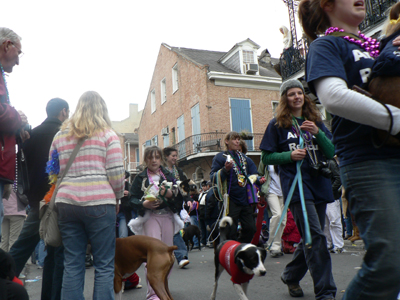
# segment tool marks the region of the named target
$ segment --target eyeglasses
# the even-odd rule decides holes
[[[18,55],[20,59],[24,54],[24,52],[22,52],[22,50],[16,46],[13,42],[9,42],[18,50]]]

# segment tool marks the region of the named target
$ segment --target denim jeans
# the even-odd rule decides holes
[[[44,261],[43,276],[41,298],[41,300],[61,300],[61,292],[63,275],[64,267],[64,246],[57,247],[47,246],[47,254]]]
[[[173,238],[173,244],[178,247],[178,249],[174,251],[174,253],[178,263],[183,259],[188,259],[188,253],[186,245],[182,237],[179,232],[175,234]]]
[[[290,208],[302,239],[293,255],[292,261],[286,266],[282,276],[285,281],[289,284],[298,284],[309,269],[313,280],[315,297],[318,300],[327,299],[331,299],[335,297],[337,289],[333,278],[332,271],[331,257],[327,248],[327,242],[323,231],[325,220],[326,203],[315,205],[312,200],[305,200],[312,242],[312,247],[308,248],[304,245],[305,231],[303,214],[300,202],[291,204]]]
[[[346,227],[346,232],[348,236],[352,236],[353,232],[353,228],[350,212],[348,207],[346,213],[346,218],[344,219]]]
[[[47,255],[47,251],[45,247],[45,244],[43,240],[40,240],[36,247],[35,246],[35,251],[36,259],[37,263],[36,264],[41,267],[45,266],[44,265],[45,258]]]
[[[400,159],[388,159],[386,160],[366,161],[341,167],[341,175],[343,186],[345,187],[351,213],[353,214],[361,236],[364,242],[366,251],[362,267],[346,289],[343,299],[347,300],[396,299],[400,289],[400,216]]]
[[[90,240],[92,248],[93,262],[95,272],[93,298],[94,300],[107,299],[114,299],[114,291],[113,287],[114,271],[115,244],[116,234],[115,226],[116,220],[116,210],[115,205],[106,205],[84,206],[71,205],[63,203],[57,203],[58,213],[58,222],[63,242],[65,259],[64,264],[64,273],[61,296],[62,300],[84,300],[85,261],[86,251],[88,240]]]
[[[126,220],[125,215],[123,212],[119,212],[117,216],[118,228],[118,236],[119,238],[128,237],[128,229]]]
[[[40,240],[39,231],[40,222],[38,209],[32,209],[28,214],[20,234],[17,240],[13,245],[10,250],[10,254],[13,258],[15,262],[16,268],[16,276],[18,277],[23,269],[30,256],[31,256]]]

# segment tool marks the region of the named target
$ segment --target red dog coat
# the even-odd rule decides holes
[[[247,274],[241,271],[235,262],[235,249],[241,244],[236,241],[227,241],[223,246],[220,251],[219,256],[219,262],[231,276],[231,281],[235,284],[240,284],[248,282],[253,278],[254,274],[252,275]]]

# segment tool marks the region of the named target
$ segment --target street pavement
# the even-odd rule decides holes
[[[190,264],[185,269],[181,269],[175,264],[169,280],[169,287],[174,300],[199,300],[209,299],[213,288],[214,280],[214,260],[213,249],[203,247],[202,251],[195,249],[189,253]],[[267,274],[263,277],[254,277],[249,284],[248,293],[248,298],[251,300],[271,299],[276,300],[288,300],[293,298],[289,296],[287,288],[280,280],[280,276],[285,266],[291,260],[292,256],[287,254],[278,258],[267,257],[265,263]],[[342,299],[345,290],[348,284],[360,267],[365,253],[362,241],[356,241],[353,245],[350,241],[345,241],[345,252],[338,254],[332,254],[333,275],[337,286],[337,291],[336,300]],[[25,285],[31,300],[40,300],[40,294],[42,281],[41,277],[42,269],[38,269],[36,265],[28,264],[23,272],[26,276],[25,281]],[[216,300],[230,300],[239,299],[233,288],[228,274],[225,272],[220,276],[218,287]],[[146,296],[146,283],[142,266],[137,272],[142,281],[143,288],[125,291],[122,298],[124,299],[140,299],[145,300]],[[86,300],[92,299],[94,276],[94,267],[86,269],[85,286],[84,296]],[[309,271],[300,284],[304,292],[304,297],[299,299],[308,300],[315,299],[313,291],[313,286]]]

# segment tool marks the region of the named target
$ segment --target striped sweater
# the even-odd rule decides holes
[[[64,203],[82,206],[88,206],[108,204],[116,204],[116,199],[123,198],[124,184],[124,173],[122,153],[119,139],[115,132],[111,130],[106,130],[104,132],[92,137],[84,142],[63,180],[56,196],[56,203]],[[64,171],[70,157],[77,143],[77,139],[73,138],[67,138],[67,131],[59,131],[55,136],[51,146],[49,160],[51,159],[51,153],[56,149],[59,154],[60,174]]]

